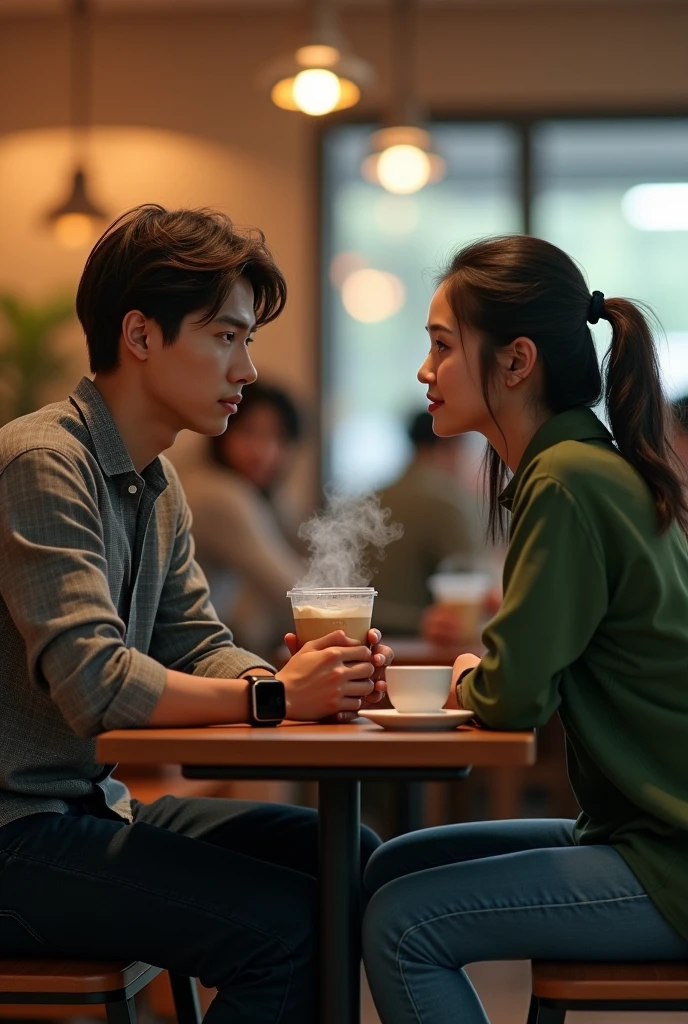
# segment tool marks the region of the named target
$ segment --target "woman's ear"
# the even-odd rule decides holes
[[[507,387],[514,387],[530,377],[536,365],[538,356],[537,347],[531,339],[521,335],[513,341],[510,345],[502,347],[497,350],[497,362],[502,372],[504,381]]]

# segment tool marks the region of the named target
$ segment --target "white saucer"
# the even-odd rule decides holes
[[[452,730],[474,717],[473,712],[465,710],[443,710],[438,712],[424,713],[402,713],[392,709],[370,710],[366,709],[358,714],[387,729],[401,731],[439,731]]]

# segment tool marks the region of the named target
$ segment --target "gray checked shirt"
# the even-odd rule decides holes
[[[205,577],[195,561],[189,510],[174,468],[165,457],[155,459],[141,474],[137,473],[104,400],[89,378],[83,378],[69,399],[8,423],[0,432],[0,825],[36,812],[67,812],[73,801],[92,800],[131,820],[129,793],[95,757],[95,737],[104,730],[144,726],[162,693],[168,668],[196,675],[236,678],[250,669],[267,666],[260,658],[233,645],[231,633],[220,622],[210,602]]]

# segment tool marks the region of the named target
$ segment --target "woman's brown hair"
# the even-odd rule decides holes
[[[123,317],[134,308],[159,323],[165,344],[172,344],[177,338],[182,320],[191,313],[199,313],[199,323],[208,323],[216,316],[237,278],[242,275],[250,281],[254,291],[254,308],[257,326],[262,326],[280,315],[286,300],[286,284],[261,231],[239,232],[226,215],[209,209],[169,211],[157,204],[144,204],[127,212],[109,226],[89,255],[77,291],[76,310],[86,335],[91,372],[109,373],[119,365],[118,347]]]
[[[668,438],[672,416],[662,391],[657,354],[648,319],[639,304],[623,298],[605,298],[599,291],[591,295],[580,268],[567,254],[552,244],[531,236],[517,235],[478,241],[460,250],[440,278],[458,322],[467,324],[483,335],[480,355],[483,395],[492,418],[498,423],[491,406],[490,390],[496,367],[496,351],[522,335],[534,341],[543,367],[544,393],[540,399],[553,415],[577,407],[593,407],[603,395],[609,422],[619,453],[641,474],[653,496],[657,509],[659,528],[664,532],[674,520],[688,534],[688,502]],[[507,469],[496,450],[488,444],[485,461],[489,506],[489,533],[493,539],[505,536],[505,520],[497,499],[507,477]],[[609,320],[613,337],[601,372],[589,324],[599,318]]]

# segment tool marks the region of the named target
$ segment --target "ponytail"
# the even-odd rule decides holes
[[[604,299],[603,318],[608,320],[612,329],[612,342],[604,364],[605,405],[613,436],[621,453],[643,478],[651,491],[657,508],[660,529],[665,532],[674,520],[688,535],[688,497],[669,438],[672,415],[662,391],[657,353],[648,321],[638,305],[625,298]]]

